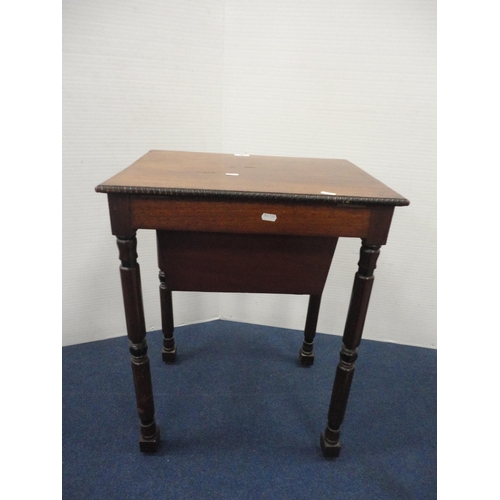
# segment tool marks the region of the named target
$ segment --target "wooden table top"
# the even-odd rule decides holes
[[[207,198],[234,197],[268,199],[287,199],[299,201],[322,201],[336,204],[347,203],[379,204],[397,206],[404,206],[410,204],[408,200],[347,160],[333,159],[317,159],[187,152],[152,150],[122,171],[96,187],[96,192],[155,195],[200,196]]]

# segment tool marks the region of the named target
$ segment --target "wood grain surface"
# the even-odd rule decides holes
[[[337,159],[318,159],[265,156],[242,156],[229,154],[201,153],[153,150],[144,155],[130,166],[96,187],[96,191],[107,193],[165,194],[199,194],[219,196],[226,194],[254,196],[269,198],[283,196],[338,202],[348,201],[394,205],[409,205],[408,200],[347,160]]]

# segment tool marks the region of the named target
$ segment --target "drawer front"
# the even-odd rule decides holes
[[[355,207],[274,202],[252,201],[208,201],[204,199],[189,200],[183,199],[144,197],[131,197],[131,224],[136,229],[148,229],[257,234],[279,234],[288,235],[350,237],[363,237],[367,234],[370,223],[371,209],[364,207]]]

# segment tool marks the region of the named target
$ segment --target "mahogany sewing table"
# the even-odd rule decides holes
[[[172,291],[195,291],[306,294],[310,296],[305,325],[304,338],[299,355],[301,366],[311,366],[314,360],[313,344],[323,289],[339,237],[361,238],[362,243],[330,403],[326,428],[319,439],[324,457],[337,457],[341,451],[340,434],[374,278],[373,274],[381,245],[386,243],[395,206],[408,206],[409,201],[347,160],[293,158],[166,151],[150,151],[126,169],[96,187],[96,192],[107,193],[108,197],[112,233],[116,236],[119,250],[121,280],[137,404],[140,421],[140,451],[156,452],[161,438],[156,422],[147,346],[139,267],[136,250],[136,229],[156,229],[158,254],[163,341],[162,359],[167,363],[175,362],[177,350],[174,339]]]

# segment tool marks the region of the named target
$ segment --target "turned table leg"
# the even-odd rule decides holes
[[[140,420],[140,452],[155,452],[158,448],[160,437],[160,431],[155,421],[155,412],[149,361],[147,354],[146,332],[141,290],[140,271],[136,250],[137,242],[135,237],[123,237],[117,236],[117,243],[119,250],[119,257],[121,261],[120,271],[128,337],[130,341],[131,362],[136,396],[137,407]]]
[[[337,367],[328,414],[328,422],[325,430],[321,435],[320,442],[324,457],[338,457],[341,449],[340,436],[340,431],[346,408],[355,367],[355,362],[358,356],[357,349],[360,344],[374,278],[373,273],[379,253],[380,245],[369,245],[363,242],[360,253],[359,267],[355,277],[343,338],[343,343],[340,353],[340,360]]]
[[[177,352],[177,348],[175,344],[174,335],[173,307],[172,304],[172,292],[167,287],[165,281],[165,272],[159,271],[160,289],[161,314],[162,322],[163,341],[162,360],[166,363],[175,363]]]
[[[317,325],[321,300],[321,293],[316,295],[310,295],[306,319],[303,344],[300,350],[300,362],[303,367],[310,367],[314,362],[314,357],[313,346]]]

